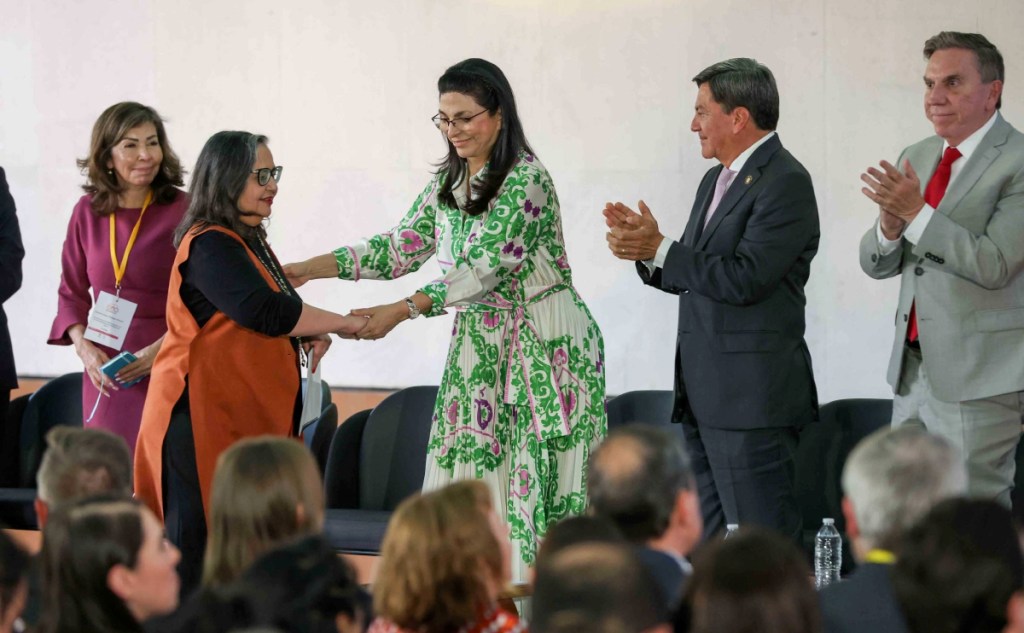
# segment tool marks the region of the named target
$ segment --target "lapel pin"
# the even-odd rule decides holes
[[[753,179],[752,175],[747,175],[744,180],[744,184],[746,185],[750,185],[752,183]]]

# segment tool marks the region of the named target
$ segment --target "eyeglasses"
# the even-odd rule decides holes
[[[276,166],[272,168],[262,168],[253,170],[250,172],[257,175],[257,181],[260,186],[266,186],[272,177],[275,182],[280,182],[281,175],[283,170],[283,166]]]
[[[439,130],[446,131],[452,126],[459,131],[464,130],[468,125],[472,119],[489,111],[486,109],[468,117],[456,117],[452,119],[447,119],[439,113],[430,119]]]

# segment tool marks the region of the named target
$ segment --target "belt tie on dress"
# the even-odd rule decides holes
[[[552,363],[531,316],[526,308],[560,292],[572,289],[568,283],[558,283],[546,287],[521,301],[511,301],[493,293],[464,310],[471,312],[483,312],[498,311],[511,313],[505,321],[502,339],[510,343],[499,351],[499,366],[505,372],[504,403],[529,407],[532,421],[532,429],[539,441],[543,441],[571,434],[572,429],[563,395],[559,389]],[[517,377],[521,380],[513,379],[517,369],[521,370]]]

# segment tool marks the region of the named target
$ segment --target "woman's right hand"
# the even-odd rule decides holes
[[[102,365],[109,361],[108,355],[102,350],[89,341],[80,337],[75,343],[75,350],[83,364],[84,373],[88,376],[94,386],[105,396],[109,396],[108,389],[119,390],[114,381],[105,377],[100,369]]]
[[[358,333],[364,328],[369,321],[368,317],[347,315],[343,317],[344,323],[342,327],[334,332],[342,339],[354,339]]]

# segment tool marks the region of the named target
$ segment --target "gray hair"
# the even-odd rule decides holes
[[[750,58],[733,58],[709,66],[696,75],[692,80],[699,86],[707,83],[715,102],[719,103],[726,113],[730,113],[737,107],[743,107],[747,109],[758,128],[765,131],[771,131],[776,129],[779,117],[779,93],[773,74],[767,67]]]
[[[588,472],[588,488],[591,508],[596,514],[612,521],[628,539],[634,542],[642,542],[661,536],[667,528],[679,492],[694,488],[694,476],[690,461],[681,438],[665,429],[645,424],[636,424],[614,430],[592,454]]]
[[[943,31],[927,40],[924,46],[923,52],[925,59],[930,59],[935,51],[950,49],[965,49],[974,52],[979,72],[984,83],[990,83],[995,80],[1004,81],[1004,62],[1000,52],[985,36],[980,34],[949,31]],[[1001,109],[1001,94],[996,105],[996,109]]]
[[[851,453],[843,470],[842,483],[844,494],[852,503],[861,538],[868,548],[893,549],[904,532],[941,500],[963,494],[966,490],[966,469],[957,449],[943,438],[916,427],[878,430],[860,442]]]
[[[174,243],[177,247],[188,231],[194,227],[199,228],[212,225],[227,228],[245,238],[264,231],[263,226],[249,227],[241,221],[237,201],[244,190],[256,160],[259,145],[266,144],[268,140],[266,136],[240,131],[223,131],[215,134],[207,140],[197,160],[189,190],[189,206],[174,234]]]
[[[87,497],[99,495],[114,495],[128,498],[132,497],[132,462],[128,445],[122,437],[103,430],[58,426],[50,430],[46,436],[47,447],[37,474],[37,496],[51,508]]]

